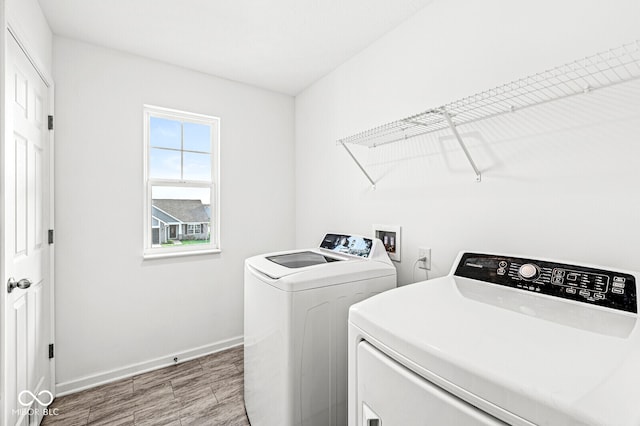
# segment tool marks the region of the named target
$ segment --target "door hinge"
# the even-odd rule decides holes
[[[48,118],[48,128],[49,130],[53,130],[54,128],[54,117],[51,115],[49,115]]]
[[[49,359],[53,359],[54,357],[54,344],[49,344],[49,353],[48,355]]]
[[[48,244],[54,244],[54,231],[53,229],[49,229],[48,232]]]

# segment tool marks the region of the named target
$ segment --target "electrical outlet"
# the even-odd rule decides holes
[[[418,259],[420,259],[424,258],[426,260],[418,261],[418,266],[420,269],[431,270],[431,248],[422,247],[418,247]]]

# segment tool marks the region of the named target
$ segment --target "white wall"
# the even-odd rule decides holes
[[[58,391],[65,391],[171,361],[174,353],[192,354],[241,341],[243,330],[243,259],[262,252],[291,248],[294,243],[294,105],[293,98],[146,59],[66,39],[54,37],[54,73],[56,84],[56,284]],[[221,118],[221,234],[222,254],[147,261],[142,260],[143,158],[143,103],[217,116]]]
[[[400,284],[412,282],[418,245],[433,248],[433,276],[446,275],[458,250],[469,249],[552,257],[640,270],[640,258],[634,250],[640,238],[638,219],[640,211],[640,146],[636,139],[640,128],[640,85],[636,82],[459,128],[484,176],[479,185],[449,131],[371,150],[357,146],[354,152],[365,163],[378,184],[376,191],[371,191],[367,181],[341,147],[336,146],[335,140],[457,99],[640,38],[640,3],[636,0],[597,1],[589,0],[517,2],[506,0],[438,0],[296,97],[296,244],[301,247],[315,244],[319,235],[331,230],[370,234],[372,223],[395,224],[403,226],[403,259],[398,265]],[[416,280],[425,276],[423,271],[415,270]]]
[[[37,1],[38,0],[6,0],[6,12],[8,25],[17,33],[20,38],[20,42],[27,48],[32,60],[36,62],[38,69],[48,77],[50,76],[52,67],[52,33]]]

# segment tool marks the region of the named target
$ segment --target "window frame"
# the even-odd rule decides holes
[[[187,230],[186,235],[194,235],[203,233],[202,230],[202,223],[187,223]],[[197,233],[196,231],[197,228]]]
[[[220,199],[219,195],[220,175],[220,118],[213,116],[144,104],[143,111],[144,134],[143,139],[144,162],[143,169],[144,211],[143,226],[143,258],[147,259],[194,255],[221,252],[220,239]],[[200,124],[205,124],[211,126],[211,181],[204,181],[184,179],[159,179],[150,177],[150,158],[151,154],[150,127],[151,117]],[[210,238],[209,244],[190,245],[171,247],[153,247],[152,212],[152,188],[159,186],[193,188],[208,188],[210,192],[210,210],[211,214],[209,226]],[[189,150],[180,149],[184,152],[189,152]]]

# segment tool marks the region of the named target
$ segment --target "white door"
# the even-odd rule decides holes
[[[2,243],[4,294],[2,341],[3,425],[37,425],[41,420],[44,409],[52,398],[53,389],[51,364],[48,347],[52,341],[50,255],[48,237],[50,200],[49,134],[47,116],[49,103],[47,86],[11,35],[7,34],[6,90],[4,103],[6,107],[5,138],[3,149],[3,221],[4,237]],[[18,286],[9,292],[11,278]]]

